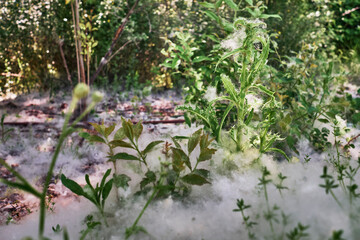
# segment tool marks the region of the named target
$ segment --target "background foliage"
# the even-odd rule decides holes
[[[277,34],[273,38],[278,55],[273,52],[269,64],[279,70],[283,69],[278,57],[295,56],[306,51],[307,44],[315,44],[319,50],[314,57],[321,54],[327,62],[327,56],[342,61],[352,62],[359,54],[358,38],[360,33],[358,22],[360,11],[357,1],[299,0],[276,0],[258,1],[209,1],[219,5],[215,12],[223,21],[215,22],[203,1],[187,0],[149,0],[140,2],[129,22],[123,35],[117,45],[117,49],[130,40],[126,47],[112,58],[95,84],[105,87],[117,85],[129,89],[147,83],[157,87],[171,88],[175,86],[196,87],[191,90],[192,94],[189,98],[199,95],[214,80],[209,71],[204,70],[204,59],[198,57],[221,54],[221,50],[215,50],[219,40],[232,31],[229,27],[230,20],[236,17],[256,17],[256,9],[249,7],[249,2],[253,2],[265,14],[278,14],[283,19],[271,18],[265,19],[270,33]],[[34,0],[14,1],[6,0],[0,2],[0,54],[1,92],[14,91],[29,91],[34,88],[47,89],[56,89],[68,85],[64,66],[59,49],[59,41],[64,40],[63,50],[74,83],[76,79],[76,63],[71,8],[60,0]],[[89,44],[86,38],[91,38],[94,45],[91,58],[91,72],[95,70],[110,45],[113,35],[132,5],[134,1],[116,0],[80,0],[80,15],[83,33],[82,42],[85,47]],[[234,12],[225,2],[234,2],[239,10]],[[170,64],[161,64],[169,57],[174,59]],[[171,43],[178,44],[184,48],[177,48]],[[182,43],[187,40],[188,50]],[[186,77],[180,73],[187,69]],[[219,74],[215,82],[220,81]]]

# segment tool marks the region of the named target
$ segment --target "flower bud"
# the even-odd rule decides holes
[[[102,100],[104,96],[101,92],[97,91],[95,91],[92,95],[92,101],[96,103],[101,101]]]
[[[86,97],[89,93],[90,90],[88,85],[84,83],[80,83],[76,85],[74,89],[74,95],[77,99],[81,99]]]

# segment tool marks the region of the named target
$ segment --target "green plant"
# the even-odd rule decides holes
[[[6,163],[4,160],[0,159],[0,164],[10,171],[18,180],[14,182],[4,179],[0,179],[0,181],[9,186],[17,188],[29,193],[40,199],[39,229],[39,239],[44,239],[44,229],[45,225],[47,193],[50,182],[53,176],[53,172],[56,165],[57,159],[60,152],[62,146],[66,138],[71,134],[76,131],[75,127],[77,123],[87,115],[103,97],[102,93],[94,92],[92,96],[92,101],[82,114],[78,117],[70,124],[69,123],[70,118],[78,102],[89,94],[89,87],[84,84],[78,84],[75,88],[73,93],[73,97],[70,105],[69,110],[66,115],[62,130],[56,146],[55,151],[49,166],[46,176],[42,191],[38,191],[30,184],[28,180]]]
[[[144,227],[138,226],[138,222],[149,205],[155,197],[163,197],[171,195],[174,196],[180,196],[189,192],[187,185],[202,185],[210,183],[208,179],[209,175],[209,171],[205,169],[198,169],[198,165],[211,159],[216,150],[208,147],[213,140],[208,138],[209,136],[204,134],[201,129],[199,129],[189,137],[176,137],[172,138],[175,145],[175,147],[171,147],[167,142],[164,153],[167,159],[171,149],[172,155],[172,162],[165,161],[161,165],[160,174],[159,178],[155,172],[148,170],[140,184],[141,189],[145,190],[145,187],[150,184],[153,184],[153,188],[152,193],[142,210],[134,222],[132,226],[126,229],[126,238],[140,231],[147,233]],[[199,155],[196,159],[195,166],[192,166],[190,155],[194,150],[198,145],[200,149]],[[181,139],[187,139],[187,154],[182,148],[178,140]],[[171,165],[172,169],[169,168]]]
[[[238,198],[237,201],[237,207],[239,208],[232,210],[235,212],[241,212],[243,220],[245,224],[246,228],[248,232],[248,237],[251,239],[256,239],[254,232],[252,231],[252,227],[258,223],[251,221],[250,220],[250,216],[246,216],[244,212],[244,210],[250,208],[251,206],[252,205],[247,205],[245,204],[243,199],[239,200]]]
[[[111,169],[108,169],[103,176],[100,186],[98,182],[94,188],[90,181],[88,173],[84,176],[87,184],[83,187],[82,187],[74,181],[70,179],[66,178],[64,174],[61,175],[61,181],[64,186],[68,188],[74,193],[80,196],[83,196],[90,201],[96,206],[100,213],[107,227],[108,225],[105,215],[104,209],[105,205],[105,202],[109,195],[113,185],[113,178],[106,182],[107,177],[111,174]]]
[[[265,29],[265,23],[259,20],[248,20],[244,18],[237,18],[234,23],[234,29],[238,30],[228,38],[237,43],[236,47],[231,46],[231,51],[224,54],[219,60],[217,64],[221,68],[227,68],[226,62],[224,67],[222,66],[222,62],[228,58],[232,57],[235,64],[233,71],[235,76],[233,80],[227,74],[221,74],[221,80],[224,90],[227,95],[216,97],[210,101],[205,109],[188,107],[183,106],[179,108],[197,117],[212,133],[220,144],[222,143],[222,131],[226,128],[230,129],[228,133],[230,137],[234,142],[236,146],[236,151],[244,151],[250,144],[243,140],[244,135],[249,135],[253,140],[258,139],[259,143],[257,146],[261,153],[275,151],[280,153],[287,157],[285,153],[281,150],[276,148],[272,148],[272,144],[276,141],[282,139],[276,134],[270,134],[270,126],[274,124],[274,116],[275,110],[278,106],[278,102],[275,100],[274,93],[266,88],[258,81],[257,77],[264,67],[270,50],[270,41]],[[249,96],[257,93],[252,90],[255,90],[269,97],[263,106],[262,111],[263,118],[261,123],[255,126],[251,123],[254,116],[255,109],[248,101]],[[219,107],[225,102],[227,102],[225,110]],[[229,118],[230,123],[227,127],[225,123],[227,118]],[[228,43],[226,39],[222,44],[226,47]],[[220,118],[217,117],[220,111]],[[255,139],[253,135],[258,135]],[[240,86],[237,91],[237,86]]]
[[[326,182],[324,184],[320,184],[319,186],[325,189],[326,194],[330,193],[331,195],[339,206],[342,207],[342,205],[335,195],[333,191],[333,189],[337,188],[339,185],[335,183],[334,179],[333,181],[333,176],[329,175],[327,172],[327,168],[325,165],[323,169],[323,173],[320,177]]]

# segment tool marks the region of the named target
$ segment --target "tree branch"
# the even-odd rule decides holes
[[[112,43],[108,51],[101,60],[101,61],[96,71],[92,76],[90,81],[90,85],[92,85],[94,81],[97,77],[104,66],[108,63],[109,59],[109,58],[112,54],[114,48],[126,25],[129,20],[130,17],[133,12],[139,1],[140,0],[136,0],[136,1],[126,16],[123,22],[119,27],[116,32],[112,41]]]

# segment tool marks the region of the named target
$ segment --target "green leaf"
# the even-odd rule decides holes
[[[216,67],[217,69],[217,67],[222,61],[231,56],[240,52],[241,52],[241,51],[240,47],[239,49],[235,49],[231,51],[224,54],[218,62],[217,61]]]
[[[99,125],[95,123],[91,123],[90,121],[89,125],[90,123],[99,134],[104,135],[104,131],[102,127],[102,126]]]
[[[115,160],[119,159],[124,160],[136,160],[140,161],[140,159],[138,157],[131,155],[127,153],[119,153],[115,155],[111,157],[110,156],[110,160]]]
[[[142,189],[147,185],[150,183],[155,182],[156,180],[156,176],[154,172],[149,170],[150,171],[147,171],[145,175],[146,177],[142,179],[142,181],[140,183],[140,188]]]
[[[216,0],[215,7],[218,8],[221,6],[221,5],[223,1],[224,0],[218,0],[217,2]]]
[[[267,152],[274,151],[272,152],[277,152],[283,155],[287,160],[288,162],[292,161],[290,159],[283,150],[276,148],[269,148],[268,147]]]
[[[97,194],[92,186],[88,184],[86,184],[83,188],[83,196],[96,205],[98,205],[100,201],[100,199],[98,199],[96,194]]]
[[[329,123],[329,120],[324,118],[320,119],[317,120],[320,122],[325,123]]]
[[[201,176],[205,178],[208,178],[210,175],[210,171],[205,169],[197,169],[192,173],[194,173]]]
[[[129,143],[122,140],[114,140],[109,143],[114,147],[121,147],[134,149],[134,147]]]
[[[172,139],[174,143],[177,148],[181,149],[181,146],[176,139],[177,138],[172,137]]]
[[[106,137],[107,137],[113,132],[115,128],[115,124],[114,124],[110,126],[105,128],[104,135]]]
[[[181,178],[182,180],[183,181],[189,184],[194,185],[199,185],[210,184],[210,182],[206,180],[203,176],[198,175],[198,174],[191,173],[186,175]]]
[[[245,0],[249,5],[253,6],[253,0]]]
[[[115,186],[118,188],[122,187],[125,191],[129,186],[128,182],[132,179],[130,177],[124,174],[116,175],[118,174],[113,174],[113,178]]]
[[[143,129],[143,126],[140,120],[138,123],[134,125],[133,130],[134,128],[134,135],[137,142],[139,138],[142,133]]]
[[[141,152],[144,154],[146,154],[151,151],[154,147],[163,142],[165,141],[160,140],[158,141],[154,141],[148,144],[144,150]]]
[[[209,8],[215,8],[215,5],[211,3],[205,2],[200,2],[199,4],[204,7]]]
[[[244,120],[245,125],[248,125],[251,121],[253,117],[254,109],[255,108],[252,108],[245,121]]]
[[[173,159],[173,167],[175,171],[179,172],[183,170],[184,170],[184,162],[191,170],[191,165],[189,157],[184,153],[182,149],[176,148],[171,147]]]
[[[103,189],[102,195],[102,199],[104,200],[107,199],[107,198],[109,195],[111,191],[113,183],[113,179],[112,179],[108,181],[105,185]]]
[[[198,162],[207,161],[205,160],[209,160],[213,157],[212,156],[216,151],[216,149],[205,148],[201,150],[198,160]]]
[[[111,172],[111,168],[107,170],[103,176],[102,179],[100,186],[100,188],[101,190],[104,186],[106,179],[110,174]]]
[[[70,179],[66,178],[66,177],[63,173],[61,176],[61,181],[63,185],[69,189],[74,193],[80,196],[83,196],[84,194],[84,192],[81,186],[74,181]]]
[[[194,132],[191,136],[188,142],[188,154],[190,155],[191,153],[195,148],[199,142],[202,131],[202,129],[197,130],[195,133]]]
[[[123,126],[125,136],[130,140],[133,140],[134,134],[133,125],[131,121],[126,121],[123,117],[122,120],[122,128]]]
[[[211,58],[204,56],[198,56],[194,58],[192,62],[195,63],[201,62],[204,61],[210,61],[211,59]]]
[[[124,128],[122,127],[119,129],[118,129],[114,136],[114,140],[121,140],[125,138],[126,136],[124,130]]]
[[[220,40],[214,36],[212,35],[206,35],[206,37],[210,39],[216,43],[220,43]]]
[[[42,194],[37,191],[32,187],[30,185],[14,182],[9,181],[4,179],[0,179],[0,182],[5,184],[10,187],[17,188],[24,191],[29,193],[39,198],[43,197],[42,196]]]
[[[236,4],[231,0],[224,0],[225,3],[232,9],[237,11],[238,10],[239,10]]]
[[[201,134],[200,141],[200,150],[201,150],[208,147],[210,144],[214,139],[210,139],[210,140],[208,139],[209,135],[207,134],[203,134],[202,136]]]
[[[88,141],[93,142],[98,142],[106,144],[106,141],[102,138],[99,136],[95,135],[91,135],[88,139]]]
[[[85,132],[79,132],[78,135],[83,138],[87,140],[89,140],[89,139],[91,135],[89,133]]]
[[[261,18],[265,19],[270,18],[275,18],[282,19],[280,15],[276,14],[262,14],[258,17]]]
[[[211,11],[208,10],[204,11],[207,16],[213,20],[214,20],[219,23],[221,22],[219,17],[214,13]]]
[[[273,96],[274,95],[274,91],[273,93],[272,91],[268,89],[264,86],[260,84],[258,84],[254,86],[256,88],[270,96]]]
[[[221,79],[223,84],[226,91],[230,96],[234,102],[238,102],[237,93],[235,89],[235,87],[232,82],[230,78],[226,75],[225,74],[221,74]]]

